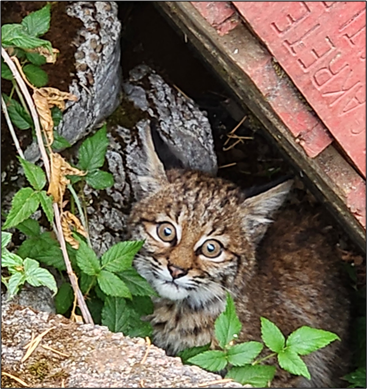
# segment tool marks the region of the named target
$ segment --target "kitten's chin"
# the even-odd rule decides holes
[[[172,283],[168,283],[164,282],[166,283],[155,283],[155,288],[161,297],[176,301],[178,300],[182,300],[188,297],[189,295],[189,291],[188,291],[182,287]]]

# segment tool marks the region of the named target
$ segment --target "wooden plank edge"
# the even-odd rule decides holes
[[[345,182],[340,183],[336,178],[335,174],[331,173],[334,169],[332,163],[342,167],[344,177],[351,177],[357,182],[361,181],[361,177],[355,171],[341,156],[331,144],[323,152],[313,159],[309,158],[274,110],[267,101],[249,76],[240,69],[234,61],[229,62],[228,47],[231,39],[239,42],[244,35],[252,44],[259,45],[254,36],[250,34],[244,25],[239,25],[227,35],[221,36],[204,20],[196,9],[189,2],[155,2],[155,6],[168,20],[172,24],[187,37],[205,61],[223,81],[225,81],[235,95],[250,108],[259,119],[275,141],[288,156],[293,164],[303,171],[312,183],[315,190],[328,200],[324,203],[343,228],[360,249],[365,252],[365,230],[357,217],[364,218],[365,204],[362,210],[357,210],[361,215],[352,214],[351,206],[348,202],[348,195],[345,191]]]

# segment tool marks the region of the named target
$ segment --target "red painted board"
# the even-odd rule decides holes
[[[366,22],[366,2],[337,2],[232,2],[255,32],[266,44],[271,52],[299,89],[324,123],[349,156],[364,177],[366,173],[365,162],[366,143],[365,138],[365,109],[366,64],[365,60]]]
[[[200,2],[190,2],[201,14],[208,22],[211,25],[216,29],[218,33],[222,36],[226,34],[231,30],[237,26],[239,22],[237,14],[233,8],[230,2],[224,2],[220,1],[216,2],[204,2],[198,1]]]

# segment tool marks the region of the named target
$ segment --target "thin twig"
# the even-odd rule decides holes
[[[63,353],[50,347],[46,345],[41,345],[42,348],[49,350],[57,354],[68,358],[69,356],[70,358],[70,355]]]
[[[204,387],[213,385],[220,384],[228,383],[234,381],[231,379],[218,379],[220,380],[211,381],[206,383],[198,384],[198,387]]]
[[[223,148],[223,151],[227,151],[233,148],[239,143],[241,142],[241,139],[238,139],[238,140],[228,147],[227,148]]]
[[[16,381],[22,385],[26,387],[29,387],[29,385],[27,384],[19,378],[9,373],[3,372],[1,372],[1,375],[9,377]]]
[[[224,146],[229,142],[230,138],[229,134],[230,135],[233,135],[238,128],[243,124],[247,117],[246,114],[241,120],[227,135],[227,137],[228,137],[223,146]]]
[[[5,101],[4,101],[2,97],[1,98],[2,109],[12,137],[16,148],[18,153],[21,157],[23,159],[25,159],[24,155],[21,148],[13,126],[9,116]]]
[[[40,334],[28,344],[28,345],[24,347],[29,349],[27,350],[26,354],[23,357],[21,361],[22,363],[26,360],[28,359],[28,358],[33,352],[35,350],[42,339],[47,333],[56,328],[57,327],[51,327]]]
[[[236,162],[232,163],[231,163],[224,165],[218,167],[219,169],[231,167],[236,165],[238,163]]]
[[[143,358],[141,362],[140,363],[140,364],[144,364],[147,358],[148,354],[150,350],[151,344],[150,338],[148,337],[146,337],[147,348]]]
[[[29,93],[24,81],[15,65],[4,48],[2,46],[2,56],[6,64],[8,65],[24,96],[30,109],[31,115],[35,126],[35,130],[38,144],[44,164],[48,181],[51,182],[50,162],[43,142],[42,134],[38,118],[38,115],[33,100]],[[89,324],[93,324],[93,320],[91,316],[81,291],[80,291],[75,273],[73,271],[68,254],[66,249],[66,245],[61,225],[59,208],[57,204],[53,202],[53,206],[56,223],[57,237],[59,241],[66,266],[68,275],[75,294],[76,294],[78,300],[78,304],[85,322]]]

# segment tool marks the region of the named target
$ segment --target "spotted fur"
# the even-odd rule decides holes
[[[232,183],[200,172],[171,170],[166,173],[155,152],[149,133],[146,133],[147,175],[139,178],[145,197],[133,207],[129,224],[132,238],[145,240],[144,246],[134,261],[135,268],[150,283],[160,296],[155,301],[155,311],[148,317],[153,327],[153,342],[173,355],[186,348],[210,343],[216,348],[213,332],[215,319],[223,311],[227,290],[234,297],[238,314],[243,326],[238,341],[260,340],[260,316],[264,316],[278,325],[286,336],[302,325],[306,325],[335,332],[341,337],[342,342],[337,342],[305,358],[312,377],[311,381],[284,373],[277,374],[273,384],[279,386],[327,387],[337,384],[347,365],[347,354],[349,311],[348,291],[344,286],[337,256],[323,236],[316,231],[317,225],[313,217],[301,219],[296,213],[284,210],[277,215],[275,223],[271,221],[274,214],[282,204],[291,186],[291,182],[286,182],[257,196],[246,198],[241,190]],[[203,255],[217,248],[217,243],[222,247],[219,255],[213,258]]]

